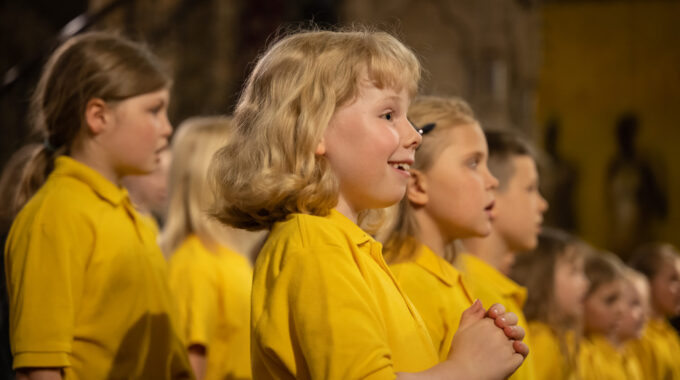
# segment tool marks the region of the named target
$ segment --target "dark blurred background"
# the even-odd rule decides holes
[[[61,37],[82,30],[114,30],[147,43],[164,59],[175,79],[170,117],[175,125],[191,115],[229,113],[252,63],[274,34],[292,27],[309,26],[311,22],[322,26],[361,23],[396,33],[419,54],[426,72],[422,93],[461,96],[471,103],[484,127],[519,129],[544,152],[542,169],[543,189],[551,203],[547,223],[574,231],[595,244],[623,255],[640,241],[665,240],[680,246],[680,156],[677,145],[680,140],[680,1],[572,0],[474,0],[460,1],[428,0],[71,0],[2,0],[0,7],[0,73],[2,80],[0,95],[0,165],[32,135],[26,119],[28,101],[44,61]]]

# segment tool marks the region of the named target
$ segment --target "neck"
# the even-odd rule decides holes
[[[354,207],[341,195],[340,195],[336,209],[339,212],[356,224],[358,220],[358,215],[361,210],[358,210]]]
[[[431,249],[434,253],[443,258],[445,257],[446,247],[451,241],[445,238],[435,221],[427,214],[423,208],[415,209],[414,215],[418,226],[419,227],[415,237],[418,241]]]
[[[503,272],[504,263],[507,259],[507,255],[512,255],[513,253],[496,232],[493,229],[489,236],[482,238],[469,238],[463,240],[463,244],[467,253],[471,254],[484,261],[498,270]]]
[[[76,140],[71,148],[70,157],[82,163],[95,170],[111,182],[120,187],[121,185],[121,178],[110,164],[105,158],[103,154],[103,150],[95,145],[93,141],[84,142]]]

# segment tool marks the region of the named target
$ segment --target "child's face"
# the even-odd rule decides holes
[[[650,280],[650,286],[653,306],[657,312],[667,317],[675,316],[680,314],[680,259],[668,258],[661,264],[657,274]]]
[[[414,161],[415,150],[422,138],[407,119],[406,114],[410,100],[405,90],[398,92],[392,89],[379,89],[365,80],[356,100],[350,104],[338,108],[332,117],[316,152],[326,157],[339,182],[339,209],[347,208],[354,214],[365,209],[386,207],[397,202],[403,197],[410,176],[409,169]]]
[[[113,104],[110,108],[110,123],[112,127],[96,137],[104,145],[111,164],[119,178],[128,175],[148,174],[154,171],[161,162],[160,154],[166,148],[172,129],[167,116],[167,108],[169,100],[169,93],[167,89],[135,96]]]
[[[527,251],[537,247],[537,238],[543,218],[543,214],[547,209],[548,205],[545,199],[541,196],[538,186],[538,174],[534,160],[530,156],[523,155],[510,158],[514,171],[504,190],[496,192],[496,216],[494,222],[494,229],[503,239],[511,251],[516,252]]]
[[[157,215],[164,215],[167,201],[168,191],[168,178],[172,155],[171,150],[167,148],[159,153],[160,159],[158,167],[151,173],[147,175],[134,176],[130,176],[123,178],[122,183],[128,190],[132,200],[142,211],[151,212]]]
[[[489,235],[491,228],[491,220],[494,203],[492,190],[499,183],[490,173],[487,166],[488,149],[484,133],[477,123],[465,125],[455,126],[447,131],[446,138],[449,143],[439,155],[431,168],[423,174],[427,195],[427,202],[423,207],[437,224],[439,229],[447,240]]]
[[[618,331],[618,336],[621,342],[622,341],[639,338],[642,332],[646,319],[646,311],[644,306],[643,297],[638,288],[629,281],[625,281],[623,294],[621,301],[623,304],[623,314]]]
[[[580,320],[583,313],[584,299],[588,286],[588,280],[584,273],[584,260],[580,257],[576,258],[572,257],[570,251],[559,256],[555,264],[554,273],[555,300],[560,313],[571,319]],[[574,250],[574,247],[568,247],[567,250]]]
[[[584,324],[585,332],[589,334],[593,333],[597,333],[609,336],[615,334],[619,326],[623,313],[623,303],[619,301],[622,296],[622,287],[623,285],[621,280],[615,280],[601,285],[585,299],[584,310]]]

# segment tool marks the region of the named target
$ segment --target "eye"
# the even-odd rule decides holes
[[[389,111],[391,112],[384,113],[381,117],[388,121],[392,121],[394,116],[393,115],[393,111]]]

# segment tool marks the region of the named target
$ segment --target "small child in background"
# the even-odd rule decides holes
[[[491,218],[491,233],[484,238],[474,237],[463,239],[464,252],[458,256],[456,264],[465,275],[473,296],[478,298],[486,305],[497,303],[503,304],[507,310],[516,314],[519,318],[518,324],[527,330],[527,323],[522,310],[527,294],[526,290],[507,276],[516,254],[535,249],[542,222],[542,216],[548,206],[538,189],[538,173],[532,149],[528,143],[511,131],[485,131],[489,149],[489,169],[499,182],[498,188],[494,190],[495,203],[489,211]],[[524,379],[533,379],[533,357],[529,356],[525,364],[510,378],[515,380]],[[528,330],[524,339],[531,349],[531,335]]]
[[[170,169],[170,190],[167,222],[161,234],[161,245],[169,261],[170,286],[178,304],[181,330],[197,380],[234,378],[239,379],[251,379],[250,358],[250,300],[252,272],[249,256],[259,237],[257,233],[232,229],[223,225],[209,215],[208,210],[215,200],[208,182],[208,169],[214,153],[229,140],[233,132],[232,119],[227,117],[203,117],[190,119],[181,124],[172,143],[172,155],[174,159]]]
[[[148,217],[152,224],[157,230],[163,225],[166,216],[168,193],[168,179],[172,156],[170,148],[162,150],[159,154],[160,161],[158,167],[152,173],[145,175],[136,175],[124,177],[121,182],[128,190],[132,203],[142,215]]]
[[[587,252],[586,245],[567,233],[556,229],[544,228],[538,238],[538,245],[532,252],[519,256],[512,269],[511,278],[527,288],[528,297],[524,307],[524,313],[527,318],[531,337],[534,372],[536,380],[572,380],[578,378],[577,364],[578,342],[581,336],[580,327],[582,322],[583,300],[589,285],[584,273],[584,263]]]
[[[627,305],[624,300],[625,281],[623,275],[623,264],[617,256],[608,252],[596,252],[586,260],[585,272],[590,284],[586,295],[584,307],[584,338],[581,344],[579,355],[579,372],[582,380],[627,379],[631,371],[627,368],[623,356],[617,347],[618,333]]]
[[[649,282],[650,296],[649,319],[640,339],[631,343],[632,349],[640,359],[645,379],[680,379],[680,338],[667,319],[680,315],[680,255],[675,247],[670,244],[662,243],[651,243],[640,247],[634,251],[629,262],[630,266],[643,274]]]
[[[624,286],[622,296],[622,301],[624,304],[623,314],[616,335],[615,345],[623,357],[629,379],[645,379],[643,372],[643,367],[635,348],[636,341],[641,338],[642,334],[650,313],[649,306],[649,287],[647,279],[639,272],[629,267],[623,267],[623,274]]]
[[[490,232],[490,211],[493,205],[492,189],[497,185],[497,180],[489,173],[486,163],[488,152],[483,132],[467,103],[460,99],[426,96],[415,100],[409,108],[409,119],[423,130],[423,140],[416,153],[405,198],[398,205],[398,212],[391,224],[385,242],[384,254],[402,288],[419,311],[438,350],[441,362],[447,358],[450,350],[465,350],[469,347],[450,347],[458,326],[462,312],[473,304],[474,299],[464,283],[460,273],[451,263],[454,257],[448,257],[447,252],[448,247],[455,239],[473,236],[484,236]],[[490,347],[484,355],[491,357],[496,354]],[[482,342],[487,339],[485,335],[481,335],[477,338]],[[508,314],[508,318],[517,318]]]

